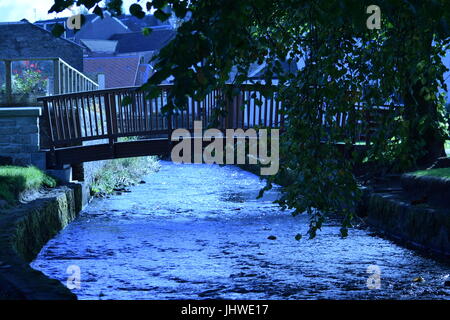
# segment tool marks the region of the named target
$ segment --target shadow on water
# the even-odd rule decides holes
[[[235,167],[221,167],[213,165],[177,165],[163,161],[161,171],[146,177],[146,184],[135,187],[132,193],[107,199],[97,199],[70,225],[44,247],[32,266],[48,275],[65,283],[67,266],[76,265],[81,268],[81,289],[73,289],[80,299],[320,299],[450,299],[450,288],[443,285],[450,272],[448,265],[418,254],[363,230],[353,229],[346,240],[339,237],[339,223],[330,220],[316,239],[295,241],[294,235],[307,232],[307,217],[302,215],[293,218],[289,212],[281,211],[273,202],[279,195],[276,189],[269,192],[261,199],[255,200],[264,183],[256,176]],[[366,268],[376,264],[381,272],[380,289],[370,290],[367,286],[369,275]],[[420,276],[424,281],[414,282]]]

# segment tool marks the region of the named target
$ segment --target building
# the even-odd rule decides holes
[[[59,57],[73,67],[81,71],[83,70],[83,46],[64,38],[56,38],[48,31],[25,20],[17,22],[5,23],[0,23],[0,59],[28,59],[32,57],[37,58],[52,58]]]
[[[40,20],[35,22],[35,24],[51,32],[56,23],[64,26],[66,30],[62,36],[62,37],[73,41],[79,43],[84,39],[90,39],[105,40],[109,39],[112,35],[117,34],[135,32],[141,32],[144,27],[152,27],[166,25],[171,25],[161,22],[152,15],[146,15],[143,19],[139,19],[131,15],[122,15],[118,17],[113,17],[109,12],[105,11],[103,19],[95,14],[90,14],[84,15],[85,22],[80,30],[76,32],[68,28],[67,27],[67,18],[58,18],[47,20]]]
[[[98,83],[101,88],[111,88],[133,86],[138,86],[146,82],[151,75],[153,69],[149,61],[163,47],[175,37],[176,32],[169,23],[163,23],[151,15],[147,15],[142,20],[130,15],[114,17],[106,11],[103,18],[93,14],[85,15],[85,23],[77,33],[70,29],[62,36],[79,44],[84,48],[84,72]],[[35,23],[49,32],[56,23],[66,26],[67,18],[38,21]],[[146,36],[142,34],[142,28],[151,28],[153,32]]]
[[[119,56],[126,55],[135,55],[140,57],[142,63],[148,63],[151,58],[157,53],[175,37],[176,31],[169,27],[164,26],[160,27],[155,27],[151,28],[152,32],[146,36],[141,33],[143,32],[133,32],[131,33],[115,34],[108,39],[112,41],[117,41],[117,45],[115,54]]]
[[[72,41],[62,38],[56,38],[48,31],[25,20],[9,23],[0,23],[0,106],[20,106],[34,104],[37,97],[73,90],[84,85],[84,77],[81,73],[83,69],[83,60],[84,48]]]
[[[113,56],[109,57],[86,57],[84,61],[84,72],[89,76],[98,80],[99,86],[101,88],[117,88],[122,87],[137,86],[142,84],[142,77],[140,73],[140,60],[138,56]]]

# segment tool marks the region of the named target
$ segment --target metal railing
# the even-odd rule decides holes
[[[98,89],[98,84],[60,58],[33,58],[4,59],[0,59],[0,106],[20,106],[33,104],[37,103],[37,98],[41,96],[46,96],[71,93],[83,91],[92,91]]]

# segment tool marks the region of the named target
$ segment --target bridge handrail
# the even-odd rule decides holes
[[[83,91],[88,91],[97,90],[99,86],[97,83],[59,57],[23,57],[19,58],[0,58],[0,63],[4,63],[4,73],[5,86],[4,91],[0,97],[0,104],[9,106],[16,105],[28,105],[42,100],[38,99],[36,91],[24,92],[14,91],[14,76],[24,70],[28,70],[29,66],[20,64],[18,67],[13,67],[14,63],[19,62],[40,62],[44,61],[50,63],[46,67],[38,70],[40,74],[42,71],[42,77],[45,81],[45,87],[39,87],[40,91],[48,95],[55,95],[71,93]],[[31,64],[31,68],[36,68]]]
[[[49,125],[49,132],[50,148],[54,149],[78,145],[86,141],[107,139],[112,146],[120,137],[170,135],[173,129],[181,128],[189,130],[193,130],[194,121],[202,121],[203,128],[210,126],[220,129],[244,129],[260,127],[283,128],[287,118],[282,105],[276,95],[272,97],[265,97],[258,91],[257,86],[247,85],[241,86],[237,95],[228,99],[221,90],[213,90],[201,102],[188,97],[188,104],[186,110],[177,110],[171,115],[163,114],[162,107],[166,105],[172,85],[160,85],[160,96],[150,99],[146,97],[146,93],[141,91],[139,87],[127,87],[63,94],[38,98],[44,105],[46,118]],[[378,115],[386,112],[390,108],[366,108],[356,105],[354,114],[339,112],[334,115],[332,125],[341,128],[343,135],[349,135],[354,138],[355,142],[366,141],[376,128]],[[318,122],[325,126],[330,125],[323,117],[324,110],[318,110]],[[130,98],[131,103],[123,105],[124,97]],[[349,126],[350,120],[355,126]]]
[[[55,73],[58,72],[58,77],[54,79],[58,79],[58,82],[55,81],[55,93],[58,94],[70,93],[84,91],[88,91],[97,90],[99,86],[96,82],[91,79],[81,72],[70,65],[61,58],[54,59],[55,67]],[[65,79],[64,75],[66,71],[68,74],[67,78],[68,82],[66,87],[61,81],[61,78],[65,83]],[[63,76],[59,73],[62,72]],[[69,78],[72,77],[72,79]]]

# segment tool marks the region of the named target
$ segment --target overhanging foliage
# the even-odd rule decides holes
[[[287,127],[282,139],[280,176],[290,174],[296,182],[284,187],[285,195],[279,202],[283,206],[295,209],[296,213],[309,212],[311,219],[310,237],[314,237],[329,212],[337,212],[345,216],[341,235],[346,235],[359,196],[358,182],[353,169],[367,163],[376,173],[402,170],[431,162],[443,153],[443,143],[447,136],[447,128],[443,110],[444,101],[440,90],[446,90],[443,75],[446,69],[441,62],[448,44],[450,2],[443,0],[426,1],[416,0],[383,0],[376,3],[381,9],[381,29],[368,30],[366,9],[374,1],[348,0],[323,1],[299,0],[219,0],[159,1],[143,2],[142,8],[133,5],[129,12],[141,18],[144,10],[155,10],[155,16],[162,20],[170,18],[164,8],[169,5],[179,19],[185,19],[178,29],[176,38],[161,51],[156,60],[156,72],[143,88],[151,94],[160,82],[170,77],[174,79],[171,101],[164,111],[168,113],[177,108],[184,108],[187,95],[200,99],[216,88],[224,88],[233,70],[232,83],[236,86],[248,81],[248,70],[252,63],[267,64],[260,89],[266,96],[278,95],[286,109]],[[371,133],[367,116],[384,105],[388,106],[384,116],[378,119],[379,130]],[[360,130],[368,132],[366,153],[362,155],[355,152],[355,138]],[[56,0],[51,11],[60,11],[76,2]],[[121,0],[108,1],[107,10],[120,14]],[[283,62],[297,64],[303,68],[298,72],[284,72]],[[98,9],[98,0],[78,0],[75,4]],[[347,124],[343,127],[336,126],[336,119],[340,114],[347,118]],[[344,152],[335,147],[342,144]],[[273,180],[269,178],[268,189]]]

